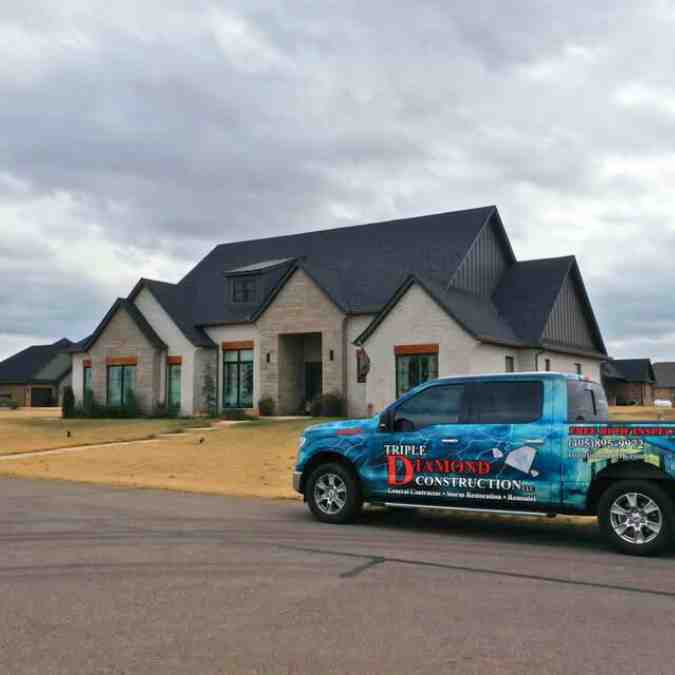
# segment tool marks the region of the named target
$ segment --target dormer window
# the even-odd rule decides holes
[[[232,279],[232,303],[252,303],[256,301],[256,278],[252,276],[244,276],[242,277],[236,277]]]

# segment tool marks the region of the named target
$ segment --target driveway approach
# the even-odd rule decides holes
[[[339,527],[315,523],[300,502],[251,500],[139,490],[134,491],[55,482],[0,480],[0,673],[159,673],[163,675],[213,673],[556,673],[670,673],[675,659],[675,557],[642,559],[623,557],[605,550],[593,528],[555,521],[505,520],[475,516],[434,516],[371,511],[359,525]]]

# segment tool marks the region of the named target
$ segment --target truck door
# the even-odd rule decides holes
[[[371,495],[388,502],[403,502],[425,504],[431,504],[448,501],[446,493],[452,482],[453,460],[456,455],[464,451],[464,434],[467,426],[462,423],[465,417],[465,385],[460,383],[430,385],[394,404],[389,408],[387,426],[371,437],[368,466],[362,468],[362,475],[365,479]]]
[[[552,380],[521,380],[479,381],[471,384],[469,421],[473,431],[467,441],[464,456],[467,460],[480,460],[489,462],[489,471],[474,490],[483,506],[513,510],[539,510],[559,504],[561,483],[559,443],[555,443],[553,437],[551,394]]]

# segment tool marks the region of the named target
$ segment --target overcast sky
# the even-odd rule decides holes
[[[576,254],[611,356],[675,360],[675,191],[675,46],[675,11],[671,2],[496,0],[400,2],[393,0],[180,2],[147,0],[32,0],[28,3],[0,2],[0,359],[30,344],[83,337],[94,328],[117,296],[127,294],[141,275],[176,282],[218,242],[497,204],[519,259]]]

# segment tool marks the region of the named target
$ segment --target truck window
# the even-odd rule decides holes
[[[607,422],[609,413],[607,401],[604,390],[599,384],[587,381],[577,380],[568,380],[567,387],[568,397],[568,422]]]
[[[541,382],[533,381],[507,381],[503,382],[480,382],[475,385],[472,391],[472,398],[470,406],[470,423],[525,423],[534,421],[540,418],[542,414],[543,394],[543,387]]]
[[[457,423],[461,420],[464,391],[464,385],[458,384],[456,385],[439,385],[430,387],[402,403],[396,410],[394,418],[394,431],[412,431],[439,424],[452,424]]]

